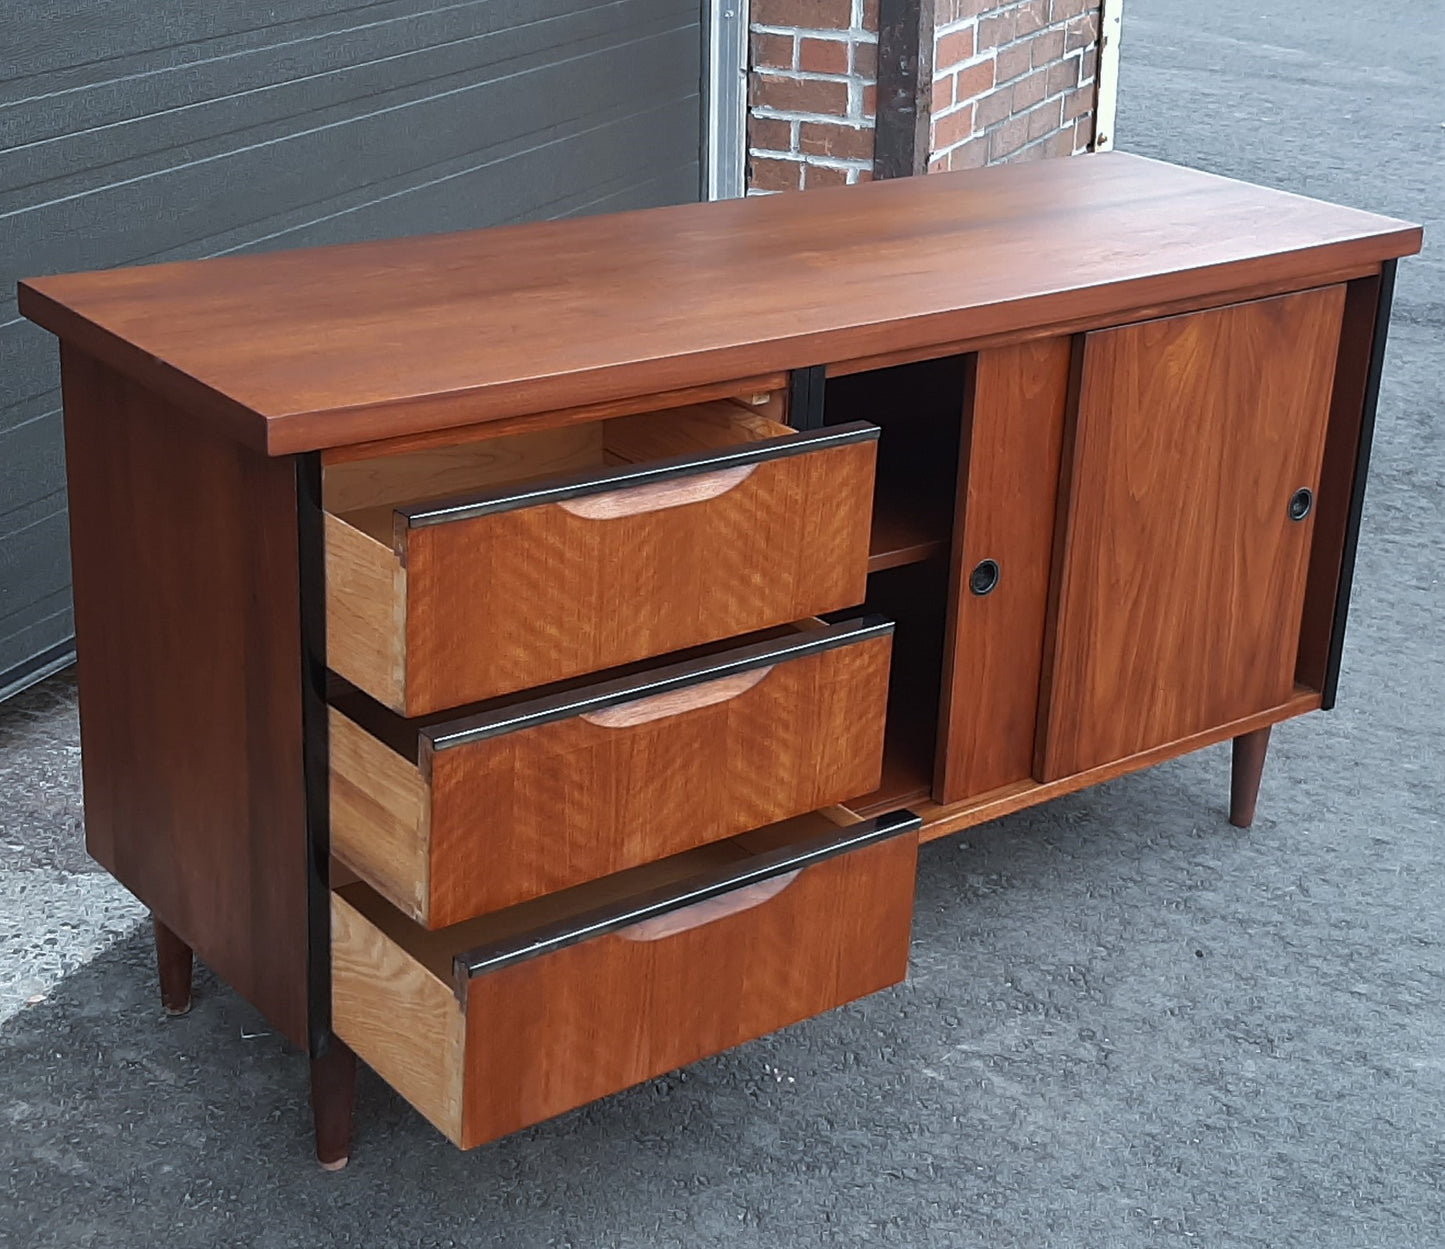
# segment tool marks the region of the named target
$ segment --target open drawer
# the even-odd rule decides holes
[[[325,483],[328,663],[332,669],[401,715],[417,716],[858,604],[865,594],[877,428],[864,422],[800,433],[731,402],[723,401],[472,443],[449,450],[436,473],[422,471],[442,454],[433,450],[329,468]]]
[[[834,803],[879,785],[893,624],[877,616],[828,624],[812,619],[678,661],[557,691],[504,699],[449,719],[402,720],[361,696],[334,695],[330,723],[332,853],[407,914],[426,927],[440,928]]]
[[[362,883],[346,885],[332,895],[333,1031],[459,1147],[469,1148],[900,981],[907,972],[919,819],[906,811],[864,822],[842,812],[815,813],[442,931],[428,931],[413,924]]]

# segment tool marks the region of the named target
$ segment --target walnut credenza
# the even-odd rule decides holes
[[[459,1145],[474,1145],[901,980],[906,972],[917,844],[1211,743],[1234,739],[1231,819],[1249,824],[1271,725],[1334,702],[1395,263],[1421,245],[1416,226],[1114,153],[787,196],[381,243],[37,279],[21,285],[21,309],[61,338],[88,849],[154,912],[164,1005],[187,1008],[193,950],[310,1055],[320,1161],[346,1161],[356,1053]]]

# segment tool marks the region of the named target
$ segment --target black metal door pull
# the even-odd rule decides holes
[[[986,596],[996,588],[1000,578],[1000,568],[996,561],[986,558],[974,567],[969,578],[969,589],[975,596]]]

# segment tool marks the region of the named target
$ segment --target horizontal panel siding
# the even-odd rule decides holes
[[[28,523],[29,506],[50,496],[60,496],[65,484],[61,414],[58,407],[51,407],[45,414],[0,431],[0,536]],[[48,335],[38,346],[54,354],[54,344]],[[43,395],[45,404],[57,403],[56,395]]]
[[[74,635],[73,614],[68,586],[57,593],[39,598],[22,611],[0,622],[0,674],[17,674],[30,666],[34,658],[57,646],[64,646]],[[5,681],[0,687],[6,694],[17,692],[12,681]]]
[[[33,619],[24,615],[34,602],[62,592],[68,587],[68,572],[66,563],[53,558],[55,550],[65,551],[68,546],[67,515],[63,507],[63,495],[54,495],[39,502],[51,504],[48,512],[30,523],[5,535],[0,541],[0,633],[6,631],[12,619]]]
[[[69,629],[63,495],[57,361],[53,339],[17,316],[14,282],[23,276],[485,226],[697,199],[700,179],[702,37],[699,0],[454,0],[450,3],[302,0],[282,6],[251,0],[217,6],[170,0],[125,7],[95,0],[7,7],[5,79],[0,85],[0,586],[0,676],[15,664],[16,641],[41,651]]]

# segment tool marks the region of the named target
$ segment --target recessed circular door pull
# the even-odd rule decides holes
[[[1312,490],[1307,487],[1302,487],[1293,494],[1289,502],[1288,513],[1291,520],[1295,522],[1302,522],[1312,511],[1314,498]]]
[[[986,596],[996,588],[1000,578],[1000,568],[996,561],[989,559],[985,559],[975,566],[969,577],[969,587],[971,592],[978,596]]]

